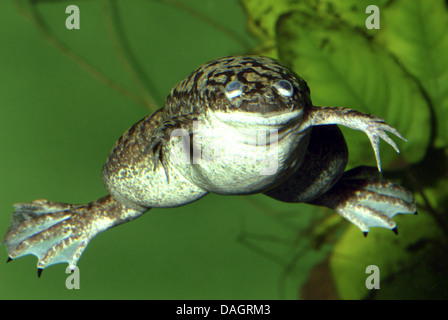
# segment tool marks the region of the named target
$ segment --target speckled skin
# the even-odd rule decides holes
[[[103,179],[109,195],[87,205],[72,205],[39,200],[28,203],[16,204],[11,225],[3,240],[11,260],[27,254],[37,255],[40,269],[56,263],[65,262],[74,267],[90,240],[99,233],[113,226],[135,219],[153,207],[176,207],[198,200],[209,192],[232,195],[263,193],[280,201],[308,203],[331,208],[356,225],[365,233],[374,225],[397,230],[392,218],[396,213],[415,213],[415,203],[412,195],[404,188],[360,171],[344,173],[348,155],[346,143],[337,124],[365,132],[372,143],[379,171],[381,167],[379,155],[380,137],[398,150],[394,142],[387,136],[386,130],[402,138],[400,134],[380,118],[345,108],[312,106],[310,91],[305,81],[273,59],[256,56],[240,56],[223,58],[204,64],[175,86],[168,96],[164,107],[131,127],[115,144],[103,168]],[[234,80],[243,85],[241,92],[234,96],[228,96],[226,86]],[[290,95],[278,90],[279,80],[286,80],[293,87]]]

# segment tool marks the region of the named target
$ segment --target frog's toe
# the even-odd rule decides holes
[[[77,215],[78,207],[44,200],[37,200],[32,202],[16,204],[10,228],[4,238],[3,243],[8,251],[9,259],[14,259],[30,254],[35,255],[38,259],[38,268],[42,269],[50,265],[63,262],[67,262],[74,267],[90,239],[86,238],[86,234],[83,233],[82,222]]]
[[[383,140],[393,147],[396,152],[399,153],[399,149],[396,143],[388,136],[387,131],[395,135],[401,139],[407,141],[396,129],[386,123],[382,119],[378,118],[378,120],[373,121],[369,122],[367,126],[364,130],[368,137],[371,143],[375,156],[377,164],[378,171],[382,172],[381,171],[381,163],[379,145],[381,139]]]
[[[347,188],[346,193],[341,202],[336,206],[335,211],[348,220],[360,228],[366,235],[370,227],[382,227],[390,229],[397,233],[396,223],[391,219],[397,214],[403,214],[416,213],[416,206],[412,196],[407,190],[400,186],[389,182],[366,182],[361,189],[355,189]]]
[[[315,202],[325,203],[324,205],[333,209],[343,217],[357,226],[366,235],[371,227],[381,227],[390,229],[397,233],[397,227],[392,218],[398,214],[416,214],[416,204],[412,193],[403,187],[390,181],[384,181],[379,178],[378,179],[343,176],[343,178],[326,194]]]
[[[86,205],[73,205],[43,200],[37,200],[27,203],[14,204],[15,210],[12,217],[11,224],[2,242],[5,246],[9,256],[8,261],[27,255],[35,255],[38,259],[37,268],[42,269],[54,264],[67,262],[72,270],[75,267],[82,253],[92,239],[99,233],[113,226],[133,219],[144,212],[125,207],[117,202],[112,197],[108,196]]]

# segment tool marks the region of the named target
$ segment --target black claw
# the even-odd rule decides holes
[[[368,233],[367,231],[363,231],[364,237],[367,237]]]
[[[8,263],[13,260],[11,257],[8,257],[7,261],[5,262]]]
[[[396,235],[398,235],[398,231],[397,227],[393,227],[395,228],[391,229]]]
[[[38,278],[40,278],[42,274],[43,270],[43,268],[38,268],[37,272]]]

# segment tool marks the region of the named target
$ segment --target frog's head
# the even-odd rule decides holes
[[[252,124],[258,126],[282,126],[291,122],[300,123],[302,118],[306,115],[312,106],[310,98],[310,91],[305,81],[275,60],[267,57],[255,56],[234,56],[215,60],[203,65],[197,69],[175,87],[168,98],[166,108],[169,113],[178,113],[180,108],[191,108],[191,112],[202,113],[210,112],[225,122]]]

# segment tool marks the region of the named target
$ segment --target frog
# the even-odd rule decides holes
[[[329,208],[356,226],[366,235],[372,227],[388,228],[397,233],[397,226],[393,219],[396,214],[416,214],[416,204],[412,193],[400,185],[382,177],[379,143],[381,138],[399,152],[397,145],[387,133],[406,140],[397,130],[379,117],[343,107],[313,106],[308,84],[293,71],[275,59],[254,55],[243,55],[220,58],[201,65],[176,85],[167,96],[164,106],[130,127],[118,140],[112,149],[103,167],[102,178],[108,194],[88,204],[71,204],[39,199],[29,202],[15,204],[10,225],[2,241],[8,253],[8,262],[29,254],[36,255],[39,277],[45,267],[65,262],[73,270],[87,246],[96,235],[113,227],[134,220],[154,208],[170,208],[182,206],[198,200],[210,193],[222,195],[247,195],[260,193],[282,202],[300,203]],[[346,171],[348,160],[348,147],[339,125],[364,132],[370,141],[378,168],[363,166]]]

